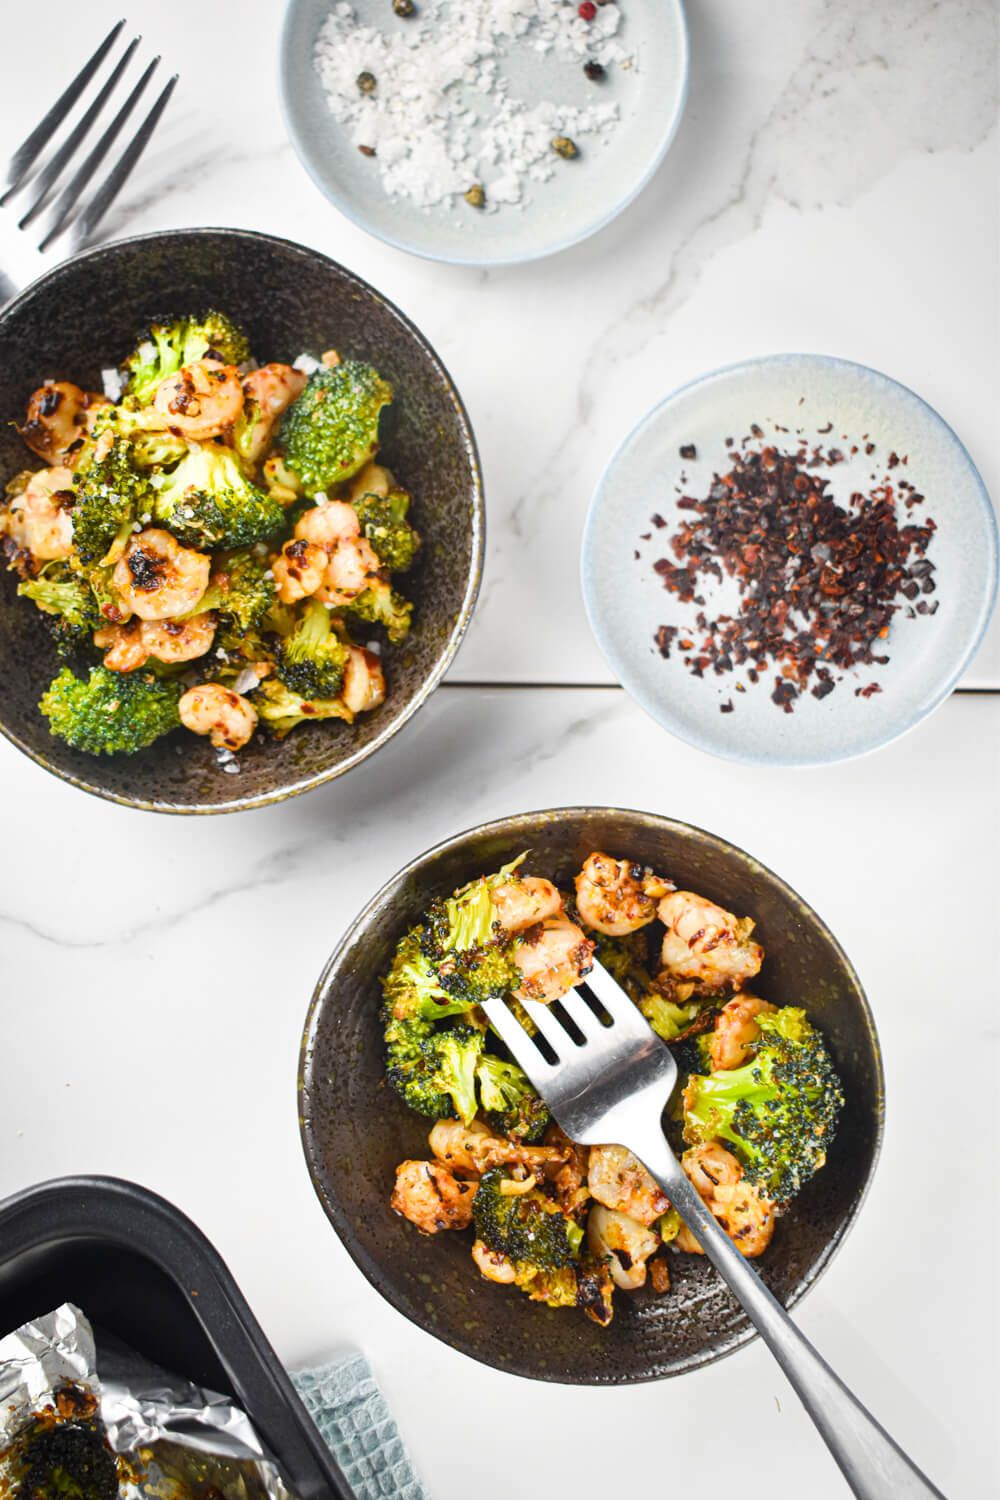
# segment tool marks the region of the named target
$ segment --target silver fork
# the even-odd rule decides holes
[[[529,1035],[502,1000],[491,1000],[483,1006],[490,1021],[568,1136],[583,1145],[620,1144],[633,1152],[656,1179],[771,1350],[807,1410],[856,1496],[864,1500],[943,1500],[942,1494],[914,1465],[814,1349],[716,1221],[688,1179],[661,1130],[661,1116],[677,1081],[677,1063],[623,990],[601,965],[596,962],[583,984],[551,1007],[526,1001],[525,1010],[538,1029],[542,1043]]]
[[[45,163],[38,159],[78,103],[115,46],[126,22],[120,19],[9,160],[0,207],[29,186],[34,186],[34,198],[18,222],[18,229],[25,230],[48,209],[48,216],[37,249],[43,252],[69,230],[73,251],[85,246],[123,188],[149,142],[179,78],[175,73],[167,82],[116,163],[102,180],[98,171],[141,98],[159,64],[159,56],[151,60],[83,160],[54,197],[60,182],[114,95],[142,38],[134,36],[82,115]],[[0,272],[0,304],[14,292],[13,283]],[[94,193],[78,212],[74,212],[90,186]]]

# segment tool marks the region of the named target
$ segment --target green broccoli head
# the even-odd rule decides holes
[[[332,627],[330,613],[325,604],[310,598],[304,604],[294,629],[279,642],[277,657],[278,676],[285,685],[305,698],[334,698],[340,691],[348,658],[347,648]]]
[[[578,1263],[583,1230],[576,1222],[563,1214],[555,1203],[534,1186],[525,1193],[504,1167],[496,1167],[486,1172],[481,1179],[473,1201],[473,1220],[477,1236],[492,1251],[506,1256],[513,1261],[550,1272]]]
[[[224,314],[211,310],[200,318],[191,317],[152,324],[147,335],[123,363],[121,369],[127,380],[126,391],[140,402],[149,402],[161,381],[186,365],[205,358],[214,358],[225,364],[239,365],[249,358],[250,349],[246,335]]]
[[[509,866],[496,874],[473,881],[454,896],[432,902],[428,910],[426,927],[421,940],[423,948],[434,965],[438,982],[452,999],[470,1008],[489,999],[506,997],[520,984],[520,976],[513,958],[514,940],[498,921],[491,897],[492,888],[510,877],[515,866]]]
[[[750,1061],[742,1067],[689,1077],[683,1096],[685,1138],[691,1145],[720,1138],[730,1144],[743,1167],[746,1177],[764,1197],[778,1204],[792,1198],[824,1163],[834,1138],[844,1093],[820,1033],[812,1027],[801,1008],[786,1007],[756,1018],[761,1034]]]
[[[170,530],[183,544],[205,550],[216,547],[245,548],[272,537],[285,527],[285,514],[281,504],[255,486],[246,476],[237,457],[230,450],[218,445],[205,444],[191,449],[171,472],[154,472],[150,481],[154,493],[153,513],[158,523]]]
[[[681,1005],[672,1001],[655,991],[651,991],[637,1001],[639,1009],[649,1022],[654,1032],[663,1040],[667,1042],[672,1041],[688,1028],[696,1017],[700,1008],[698,1001]]]
[[[582,1309],[588,1317],[603,1327],[611,1323],[613,1314],[612,1297],[614,1288],[609,1269],[605,1263],[584,1254],[579,1265],[544,1270],[527,1262],[516,1263],[514,1284],[534,1301],[542,1302],[553,1308],[574,1307]]]
[[[394,489],[385,496],[366,494],[354,503],[363,533],[384,566],[392,572],[406,571],[412,564],[420,545],[420,536],[406,520],[410,505],[410,495],[402,489]]]
[[[84,565],[114,560],[115,553],[123,549],[137,519],[152,511],[152,498],[148,475],[136,467],[133,461],[131,445],[122,439],[114,442],[107,454],[90,465],[77,481],[76,498],[71,514],[74,546]]]
[[[519,1066],[490,1054],[484,1054],[479,1060],[477,1071],[481,1103],[492,1125],[506,1135],[530,1143],[540,1142],[552,1120],[549,1110]]]
[[[191,613],[214,610],[233,623],[239,632],[255,631],[264,625],[275,601],[275,586],[266,557],[258,557],[253,550],[242,550],[221,555],[215,562],[209,588]]]
[[[51,733],[75,748],[89,754],[132,754],[144,748],[179,725],[178,703],[183,690],[179,681],[161,680],[146,672],[114,673],[101,666],[93,666],[87,679],[78,678],[69,668],[63,668],[50,685],[39,704],[42,714],[49,719]]]
[[[411,1021],[398,1024],[394,1036],[399,1037],[398,1027],[416,1027],[415,1031],[403,1033],[406,1045],[397,1040],[388,1047],[386,1078],[410,1107],[422,1114],[437,1118],[457,1117],[468,1125],[477,1113],[476,1065],[482,1049],[482,1033],[462,1022],[421,1035],[421,1028],[428,1023]],[[419,1036],[419,1044],[412,1045]]]
[[[39,577],[22,583],[18,587],[18,594],[31,599],[38,609],[50,616],[59,618],[69,626],[87,634],[105,623],[94,595],[84,578],[65,569],[51,570],[47,568]]]
[[[418,926],[410,930],[398,944],[390,968],[381,980],[387,1014],[396,1019],[432,1021],[468,1012],[476,1002],[465,998],[456,998],[441,984],[435,965],[422,947],[424,929]]]
[[[254,692],[253,701],[260,719],[278,739],[282,739],[293,729],[303,723],[332,718],[339,718],[352,723],[353,715],[341,699],[306,699],[294,692],[277,679],[267,677]]]
[[[388,582],[378,582],[371,585],[350,602],[349,611],[358,620],[383,626],[391,643],[399,644],[410,631],[413,605],[393,589]]]
[[[279,435],[287,466],[297,475],[310,493],[338,485],[354,475],[377,453],[380,410],[392,401],[393,389],[370,365],[349,360],[332,368],[324,367],[312,373],[302,393],[283,415]]]

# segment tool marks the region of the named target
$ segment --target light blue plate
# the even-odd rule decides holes
[[[531,185],[524,207],[504,206],[494,213],[479,213],[464,203],[425,210],[404,199],[390,199],[383,190],[375,163],[361,155],[331,114],[312,59],[316,41],[332,0],[289,0],[280,48],[280,90],[287,128],[299,158],[324,194],[355,223],[388,243],[424,257],[454,264],[494,266],[527,261],[557,252],[598,231],[626,207],[651,178],[672,141],[684,107],[688,76],[688,43],[681,0],[619,0],[625,17],[620,38],[638,58],[635,72],[610,71],[607,80],[596,85],[584,77],[580,63],[551,58],[535,59],[518,48],[506,69],[515,93],[529,103],[553,94],[577,106],[614,100],[622,113],[616,128],[599,137],[585,136],[579,160],[567,164],[550,182]],[[393,17],[390,0],[351,0],[359,22],[389,30],[415,24]]]
[[[912,391],[872,369],[824,355],[784,354],[748,361],[702,377],[674,393],[647,415],[615,454],[598,487],[587,520],[582,549],[582,584],[587,613],[598,642],[618,680],[651,716],[677,736],[713,754],[745,763],[795,765],[824,764],[861,755],[899,737],[936,708],[956,685],[980,643],[994,606],[997,588],[997,523],[990,499],[967,451],[944,420]],[[666,592],[651,565],[670,552],[666,541],[676,528],[678,483],[691,495],[705,495],[713,474],[728,470],[726,439],[746,436],[754,422],[764,429],[765,439],[783,445],[777,426],[845,451],[856,441],[862,450],[855,458],[824,471],[834,497],[845,504],[852,491],[867,487],[871,473],[882,474],[891,451],[908,460],[894,470],[927,498],[911,513],[915,522],[931,516],[939,527],[927,553],[935,568],[937,614],[894,618],[886,648],[890,665],[859,668],[822,701],[805,692],[787,715],[771,701],[773,672],[751,686],[742,671],[696,679],[685,666],[676,643],[669,659],[662,658],[652,639],[661,623],[691,634],[697,608]],[[874,679],[883,691],[864,700],[853,691]],[[697,461],[681,459],[679,449],[695,444]],[[668,523],[661,531],[649,525],[655,511]],[[863,452],[865,438],[877,446],[870,458]],[[710,619],[715,612],[711,590],[705,594]],[[733,690],[738,679],[748,684],[744,694]],[[735,711],[723,714],[720,705],[731,700]],[[725,602],[737,599],[730,583]]]

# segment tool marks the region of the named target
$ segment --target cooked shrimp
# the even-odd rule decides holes
[[[347,709],[354,715],[372,710],[383,702],[385,695],[385,681],[379,657],[367,649],[352,645],[347,648],[348,654],[340,695]]]
[[[502,927],[508,931],[519,931],[560,913],[563,906],[562,897],[552,881],[538,877],[527,876],[513,878],[493,888],[490,893],[491,899]]]
[[[351,482],[349,494],[351,501],[355,501],[367,494],[385,497],[395,485],[394,477],[389,469],[371,460],[358,473]]]
[[[142,622],[136,618],[125,624],[109,624],[96,630],[93,635],[93,644],[105,652],[103,665],[111,671],[126,673],[142,668],[150,654],[142,639]]]
[[[724,1006],[716,1020],[710,1043],[711,1066],[713,1071],[738,1068],[748,1061],[753,1045],[761,1036],[756,1018],[759,1014],[774,1011],[776,1007],[747,993],[739,993]]]
[[[244,412],[250,422],[249,431],[240,444],[244,458],[255,465],[270,444],[277,419],[304,389],[307,378],[303,372],[281,363],[269,363],[249,373],[242,382]]]
[[[591,1208],[587,1222],[587,1246],[597,1259],[609,1259],[610,1274],[616,1285],[625,1290],[633,1290],[645,1284],[647,1272],[646,1261],[660,1248],[660,1237],[643,1224],[621,1212],[610,1209],[598,1203]]]
[[[59,462],[81,443],[98,408],[109,403],[103,396],[86,392],[69,381],[50,381],[34,392],[28,402],[25,421],[19,432],[26,444],[44,460]]]
[[[595,852],[588,857],[575,881],[578,911],[585,924],[606,935],[622,936],[638,929],[652,921],[656,914],[656,902],[671,889],[669,883],[654,876],[648,868],[626,860],[616,860],[606,854]]]
[[[675,989],[686,983],[704,994],[737,989],[759,972],[764,956],[763,949],[749,938],[755,924],[748,918],[741,919],[712,902],[689,891],[674,891],[659,901],[658,914],[666,929],[661,952],[662,972],[659,978]]]
[[[322,585],[329,559],[325,549],[303,539],[297,539],[285,543],[280,554],[272,563],[272,570],[279,600],[287,604],[292,604],[304,598],[315,594]]]
[[[181,545],[168,531],[150,527],[132,536],[112,573],[113,585],[129,609],[144,620],[160,620],[185,614],[194,608],[208,587],[211,565],[209,556]]]
[[[397,1167],[395,1187],[390,1200],[391,1208],[416,1226],[421,1233],[431,1235],[446,1229],[465,1229],[471,1221],[475,1184],[457,1180],[448,1169],[437,1162],[406,1160]]]
[[[521,985],[515,993],[518,998],[536,1000],[548,1003],[558,999],[582,980],[592,967],[593,944],[576,924],[563,917],[552,917],[529,929],[521,936],[513,951],[514,961],[521,975]]]
[[[627,1215],[638,1223],[648,1226],[668,1210],[671,1202],[643,1165],[629,1150],[619,1145],[591,1146],[588,1167],[588,1185],[592,1196],[605,1207]]]
[[[683,1168],[702,1199],[746,1258],[755,1258],[763,1253],[772,1238],[775,1218],[773,1204],[763,1198],[745,1179],[739,1161],[718,1142],[710,1142],[687,1150],[682,1157]],[[682,1250],[692,1253],[703,1253],[699,1244],[686,1225],[682,1225],[674,1243]]]
[[[191,731],[200,735],[209,735],[212,746],[236,751],[249,741],[255,730],[258,720],[257,711],[249,701],[234,691],[219,684],[210,682],[193,687],[182,696],[178,706],[181,722]]]
[[[472,1245],[472,1258],[484,1279],[503,1285],[512,1284],[516,1278],[516,1268],[514,1262],[502,1252],[493,1251],[481,1240],[477,1238]]]
[[[28,551],[37,561],[49,561],[70,556],[73,549],[71,509],[75,496],[72,486],[73,476],[68,468],[59,466],[34,472],[24,489],[9,502],[8,527],[12,539],[18,547]]]
[[[368,541],[362,536],[348,536],[341,539],[331,550],[322,585],[316,592],[321,601],[335,607],[346,606],[373,583],[380,581],[383,576],[382,564]]]
[[[153,405],[172,431],[197,441],[210,439],[230,429],[240,415],[243,407],[243,390],[240,376],[236,368],[211,359],[204,359],[182,367],[177,373],[162,380],[153,395]]]
[[[103,664],[110,670],[124,672],[136,670],[151,656],[164,663],[189,661],[203,656],[211,647],[216,627],[216,615],[212,612],[204,612],[181,620],[149,621],[134,619],[126,625],[110,625],[102,627],[93,634],[94,644],[103,649],[108,647]]]
[[[479,1174],[499,1165],[516,1164],[537,1171],[567,1160],[567,1150],[560,1145],[531,1146],[495,1135],[481,1121],[473,1121],[468,1127],[455,1120],[439,1120],[429,1134],[429,1144],[435,1158],[447,1164],[451,1170]]]
[[[360,532],[360,523],[356,509],[343,501],[334,500],[319,503],[303,513],[295,525],[294,536],[332,551],[343,539],[357,536]]]

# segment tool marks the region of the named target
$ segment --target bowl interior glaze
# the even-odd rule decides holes
[[[830,1161],[791,1205],[758,1269],[785,1305],[794,1303],[825,1269],[858,1211],[876,1165],[882,1132],[883,1084],[879,1047],[870,1010],[854,969],[824,924],[784,882],[744,852],[703,831],[655,815],[615,809],[564,809],[504,819],[459,835],[424,855],[393,878],[370,903],[338,946],[317,986],[305,1029],[300,1068],[301,1129],[306,1157],[321,1202],[349,1252],[373,1285],[407,1318],[462,1352],[505,1371],[544,1380],[595,1385],[632,1383],[681,1373],[729,1353],[753,1335],[745,1318],[704,1259],[672,1255],[670,1295],[617,1293],[614,1322],[604,1331],[581,1315],[552,1310],[481,1279],[470,1260],[468,1234],[423,1238],[387,1207],[396,1166],[403,1158],[426,1156],[426,1125],[383,1084],[379,979],[402,932],[418,919],[430,900],[528,850],[528,869],[565,885],[593,849],[638,860],[739,913],[752,915],[767,955],[757,992],[779,1004],[803,1004],[824,1031],[841,1076],[847,1103]]]
[[[389,690],[385,704],[353,725],[331,723],[303,726],[280,744],[260,734],[240,753],[240,775],[222,774],[208,741],[180,731],[133,757],[88,757],[52,738],[36,704],[58,666],[45,621],[29,603],[16,597],[17,577],[4,572],[0,585],[0,670],[5,684],[0,729],[38,763],[91,792],[131,805],[174,812],[224,811],[278,800],[341,774],[377,749],[408,719],[436,684],[454,654],[474,605],[481,568],[484,523],[481,481],[474,439],[461,401],[434,351],[406,318],[368,285],[316,251],[247,231],[194,229],[155,234],[117,242],[75,258],[39,280],[0,315],[0,484],[21,469],[40,466],[10,424],[22,418],[27,397],[46,377],[65,378],[100,391],[102,367],[117,365],[152,318],[218,307],[245,327],[258,359],[290,361],[305,350],[316,355],[330,347],[372,363],[395,387],[395,401],[381,422],[382,456],[414,497],[413,518],[426,543],[403,589],[416,602],[412,634],[402,646],[385,650]]]

